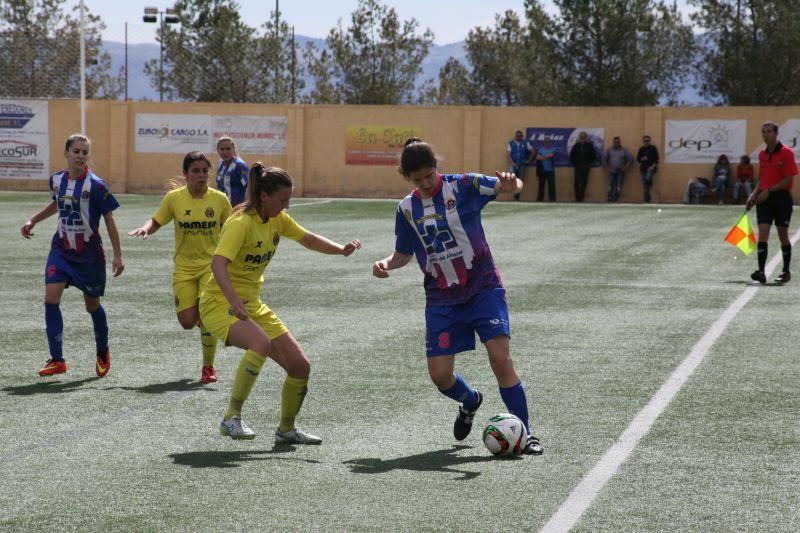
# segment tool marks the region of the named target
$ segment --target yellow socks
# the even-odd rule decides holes
[[[213,366],[214,364],[217,345],[217,340],[204,326],[200,325],[201,341],[202,346],[203,366]]]
[[[295,420],[300,409],[307,392],[307,387],[308,379],[300,379],[286,376],[282,390],[282,398],[279,431],[284,432],[288,431],[294,428]]]
[[[229,420],[234,416],[240,416],[243,403],[249,395],[255,383],[257,377],[266,359],[255,352],[247,350],[240,362],[232,386],[232,390],[228,408],[224,416],[224,420]]]

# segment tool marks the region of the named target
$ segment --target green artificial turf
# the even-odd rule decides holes
[[[290,212],[304,227],[340,242],[359,237],[364,248],[349,258],[319,255],[285,240],[266,272],[262,298],[290,328],[312,360],[312,377],[298,425],[325,438],[322,447],[275,448],[272,437],[278,418],[282,369],[268,362],[245,406],[244,418],[258,434],[254,441],[231,442],[217,433],[241,350],[219,348],[217,362],[219,382],[204,387],[198,383],[201,360],[198,331],[183,331],[174,316],[171,291],[173,228],[168,226],[144,242],[123,235],[124,275],[109,279],[104,303],[111,327],[112,370],[104,380],[94,377],[94,340],[79,291],[68,288],[61,303],[69,374],[43,380],[35,373],[47,357],[43,315],[43,270],[56,220],[41,222],[30,242],[18,235],[21,224],[48,201],[46,193],[0,193],[0,301],[3,365],[0,374],[0,530],[311,530],[344,531],[410,530],[463,531],[536,530],[544,524],[721,313],[743,290],[756,261],[721,241],[740,214],[739,208],[495,203],[484,209],[484,227],[507,290],[512,322],[512,353],[528,390],[532,423],[546,449],[544,456],[498,461],[484,449],[477,430],[460,444],[451,437],[456,404],[439,394],[429,381],[425,365],[422,275],[414,262],[383,281],[371,277],[371,264],[392,251],[395,202],[297,199]],[[730,325],[692,377],[576,525],[578,530],[791,530],[798,524],[800,373],[797,320],[798,283],[763,287]],[[505,410],[483,349],[458,356],[457,369],[486,396],[476,423]],[[140,226],[155,211],[159,197],[122,195],[116,217],[121,233]]]

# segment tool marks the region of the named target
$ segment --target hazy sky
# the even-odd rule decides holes
[[[445,44],[463,40],[470,29],[480,25],[484,26],[493,24],[495,14],[511,9],[523,14],[523,0],[417,0],[387,1],[383,0],[384,4],[394,7],[402,19],[416,18],[422,28],[429,28],[435,33],[435,44]],[[146,24],[142,22],[143,7],[155,7],[162,9],[172,6],[174,2],[167,0],[142,1],[138,0],[85,0],[85,4],[92,13],[100,15],[107,27],[104,36],[105,40],[122,42],[124,38],[124,25],[128,22],[128,43],[154,43],[156,24]],[[340,18],[345,26],[349,24],[350,14],[357,6],[357,0],[305,0],[301,1],[281,0],[279,5],[283,18],[295,27],[295,32],[304,36],[324,38]],[[250,26],[259,27],[274,9],[275,0],[238,0],[243,18]],[[547,11],[554,11],[552,0],[544,0]],[[68,8],[78,5],[78,0],[66,0]],[[681,0],[677,3],[685,11],[686,0]]]

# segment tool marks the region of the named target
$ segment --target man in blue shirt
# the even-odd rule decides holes
[[[517,130],[514,139],[510,140],[507,146],[507,151],[509,162],[508,172],[515,174],[521,181],[525,181],[525,172],[531,161],[534,152],[529,142],[525,140],[522,131]],[[514,193],[515,200],[520,200],[520,193]]]
[[[538,186],[537,201],[543,201],[544,195],[545,183],[547,183],[549,201],[556,202],[555,179],[555,149],[552,145],[552,138],[547,135],[544,139],[544,146],[538,150],[537,158],[537,166]]]

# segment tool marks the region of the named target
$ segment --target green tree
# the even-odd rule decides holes
[[[31,97],[75,98],[80,96],[80,33],[78,8],[70,15],[64,12],[64,0],[6,0],[0,11],[0,96]],[[86,92],[88,98],[119,98],[124,88],[121,78],[110,75],[110,59],[109,54],[101,52],[102,44],[101,34],[105,27],[98,16],[93,15],[85,10]]]
[[[145,72],[150,78],[152,86],[158,90],[161,85],[165,99],[218,102],[254,102],[283,103],[291,101],[293,85],[296,94],[304,85],[291,42],[291,29],[285,21],[277,20],[273,11],[261,28],[262,34],[242,21],[238,3],[233,0],[179,0],[175,6],[178,13],[178,23],[176,28],[166,25],[157,31],[157,39],[164,44],[163,81],[158,58],[145,64]]]
[[[705,30],[697,64],[700,94],[712,102],[725,105],[800,105],[800,64],[795,57],[795,51],[800,49],[800,28],[795,21],[800,10],[800,0],[777,0],[770,2],[751,0],[693,0],[692,3],[698,10],[691,18]]]
[[[309,71],[321,89],[311,93],[330,99],[335,103],[362,104],[399,104],[409,102],[414,98],[415,78],[421,71],[421,66],[433,40],[433,35],[430,29],[418,34],[418,22],[414,19],[400,21],[397,12],[374,0],[359,0],[358,6],[351,16],[351,25],[345,29],[340,21],[330,32],[327,39],[328,54],[324,55],[312,47],[306,48],[306,58]]]
[[[512,9],[496,16],[494,27],[477,27],[469,32],[465,42],[468,63],[471,71],[452,57],[440,71],[438,89],[427,93],[426,99],[444,105],[456,103],[464,103],[474,105],[545,105],[558,103],[554,48],[547,34],[552,23],[537,0],[526,0],[526,22],[522,22]]]
[[[689,74],[693,49],[692,27],[684,23],[675,5],[668,6],[664,0],[553,0],[560,11],[553,28],[553,36],[558,43],[558,70],[564,89],[564,103],[575,105],[654,105],[662,101],[673,101]]]

